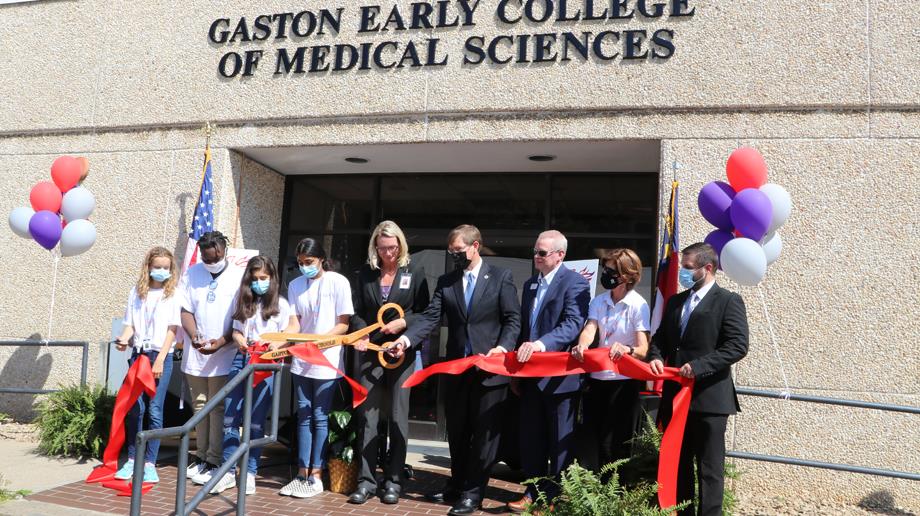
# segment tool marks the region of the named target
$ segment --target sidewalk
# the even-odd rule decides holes
[[[424,499],[425,493],[441,486],[447,479],[449,462],[447,444],[442,442],[411,441],[407,462],[415,468],[415,478],[408,482],[398,505],[384,505],[376,498],[361,506],[348,504],[346,495],[326,491],[320,496],[302,500],[277,495],[277,490],[290,479],[292,468],[288,463],[288,449],[275,444],[266,450],[263,462],[271,465],[260,469],[257,479],[257,494],[247,497],[246,513],[252,515],[268,514],[277,515],[320,515],[415,516],[447,513],[448,505],[431,503]],[[0,504],[0,515],[19,516],[45,515],[82,516],[99,516],[128,513],[131,498],[115,496],[115,492],[96,484],[85,484],[85,478],[98,461],[82,463],[74,460],[49,459],[33,453],[35,445],[8,440],[0,440],[0,474],[9,479],[8,490],[27,489],[33,492],[26,498]],[[143,498],[142,514],[159,515],[170,513],[174,507],[176,479],[175,457],[176,447],[174,442],[164,442],[161,451],[160,484]],[[482,514],[504,513],[504,503],[518,498],[522,489],[516,477],[503,465],[498,465],[490,483]],[[231,489],[219,495],[206,497],[199,507],[201,514],[231,514],[235,513],[236,489]],[[188,483],[188,497],[192,497],[199,487]]]

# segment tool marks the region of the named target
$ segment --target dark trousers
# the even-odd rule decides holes
[[[681,452],[677,483],[677,501],[694,500],[694,465],[699,479],[699,506],[695,512],[692,504],[679,513],[683,516],[691,516],[695,514],[702,516],[721,516],[724,484],[725,433],[728,415],[701,413],[691,411],[688,415]]]
[[[643,382],[636,380],[606,380],[589,379],[589,390],[586,395],[585,416],[586,426],[598,446],[598,469],[617,460],[629,458],[631,446],[629,441],[633,438],[638,415],[639,393],[643,386]]]
[[[545,394],[537,388],[536,381],[524,380],[521,385],[520,426],[521,461],[525,475],[529,478],[548,477],[557,481],[541,480],[537,486],[528,485],[525,492],[532,500],[537,500],[537,487],[552,501],[559,493],[559,474],[570,465],[574,457],[574,429],[578,395],[578,391],[560,394]]]
[[[364,362],[361,366],[360,384],[368,390],[366,401],[358,408],[360,453],[361,463],[357,487],[364,487],[373,493],[377,487],[376,472],[380,446],[385,444],[389,436],[389,449],[388,460],[383,464],[385,488],[393,488],[400,492],[403,481],[402,474],[407,452],[408,426],[408,416],[411,390],[400,387],[414,370],[414,362],[407,357],[401,366],[395,369],[386,369],[379,365],[376,353],[365,353],[360,357]],[[380,426],[389,429],[388,435],[380,433]],[[389,424],[380,425],[381,421],[388,421]]]
[[[448,393],[445,412],[451,461],[451,477],[447,488],[461,490],[461,496],[479,503],[483,498],[485,489],[489,479],[491,467],[497,455],[503,418],[508,416],[503,411],[508,389],[507,384],[495,386],[485,386],[481,383],[485,375],[477,370],[469,370],[462,374],[445,378],[443,385]]]

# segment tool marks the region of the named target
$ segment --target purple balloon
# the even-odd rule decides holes
[[[723,247],[730,241],[735,238],[734,234],[732,232],[724,230],[714,230],[705,237],[704,242],[711,245],[714,248],[718,255],[720,255]]]
[[[730,210],[735,193],[734,189],[729,184],[719,181],[715,181],[707,184],[700,191],[698,197],[698,206],[701,213],[706,220],[718,228],[724,230],[731,231],[734,227],[730,214]]]
[[[53,249],[59,241],[62,233],[61,220],[59,216],[55,213],[47,210],[43,210],[35,213],[29,221],[29,231],[31,235],[40,245],[48,250]]]
[[[772,220],[773,207],[768,196],[758,189],[749,188],[737,193],[731,205],[731,219],[736,229],[745,237],[755,241],[760,241],[765,235]]]

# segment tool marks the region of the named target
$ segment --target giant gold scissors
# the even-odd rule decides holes
[[[396,310],[400,318],[404,318],[404,311],[401,306],[395,303],[387,303],[380,307],[377,314],[377,323],[368,326],[354,332],[343,335],[288,333],[267,333],[260,335],[260,341],[284,341],[292,343],[311,343],[316,345],[320,350],[342,345],[354,345],[364,337],[384,326],[384,314],[390,310]],[[394,369],[403,363],[405,355],[392,362],[388,361],[385,356],[386,351],[395,343],[389,342],[382,345],[367,343],[368,350],[377,351],[379,364],[388,369]],[[260,357],[267,360],[271,360],[286,357],[291,355],[288,347],[264,353]]]

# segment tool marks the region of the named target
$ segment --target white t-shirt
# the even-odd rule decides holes
[[[232,322],[232,308],[242,277],[243,270],[235,268],[225,269],[215,280],[202,263],[198,263],[188,269],[180,285],[183,297],[182,308],[194,315],[198,331],[202,333],[205,339],[217,339],[229,333]],[[193,376],[208,377],[228,375],[237,347],[229,343],[212,354],[206,356],[190,345],[185,346],[182,361],[182,371]],[[189,339],[195,338],[190,334]]]
[[[149,350],[160,351],[164,344],[169,326],[181,326],[180,318],[181,296],[177,290],[172,297],[165,298],[163,289],[149,289],[146,299],[138,298],[136,288],[132,288],[128,298],[123,324],[133,327],[134,332],[133,343],[136,348],[145,348]]]
[[[324,334],[329,332],[335,327],[337,317],[343,315],[353,315],[354,312],[349,281],[343,275],[330,271],[325,271],[319,279],[311,280],[301,276],[292,281],[288,288],[288,300],[300,322],[300,333]],[[339,376],[336,372],[325,367],[314,366],[294,357],[291,366],[291,373],[315,379],[332,379]],[[333,366],[340,369],[344,351],[341,345],[322,350],[325,356]]]
[[[261,312],[261,302],[257,307],[256,313],[251,317],[245,321],[233,320],[233,329],[240,331],[247,340],[258,341],[262,333],[277,332],[282,332],[287,328],[291,315],[294,315],[289,304],[285,298],[279,296],[278,303],[279,313],[267,320],[263,320]],[[236,311],[236,304],[235,302],[231,313]]]
[[[589,306],[589,320],[595,320],[598,326],[599,338],[599,347],[609,348],[615,343],[619,343],[629,347],[635,347],[637,343],[636,333],[640,331],[649,331],[650,310],[644,298],[634,290],[631,290],[615,305],[608,291],[599,295],[592,300]],[[591,373],[591,378],[602,380],[618,380],[629,379],[629,377],[608,371]]]

